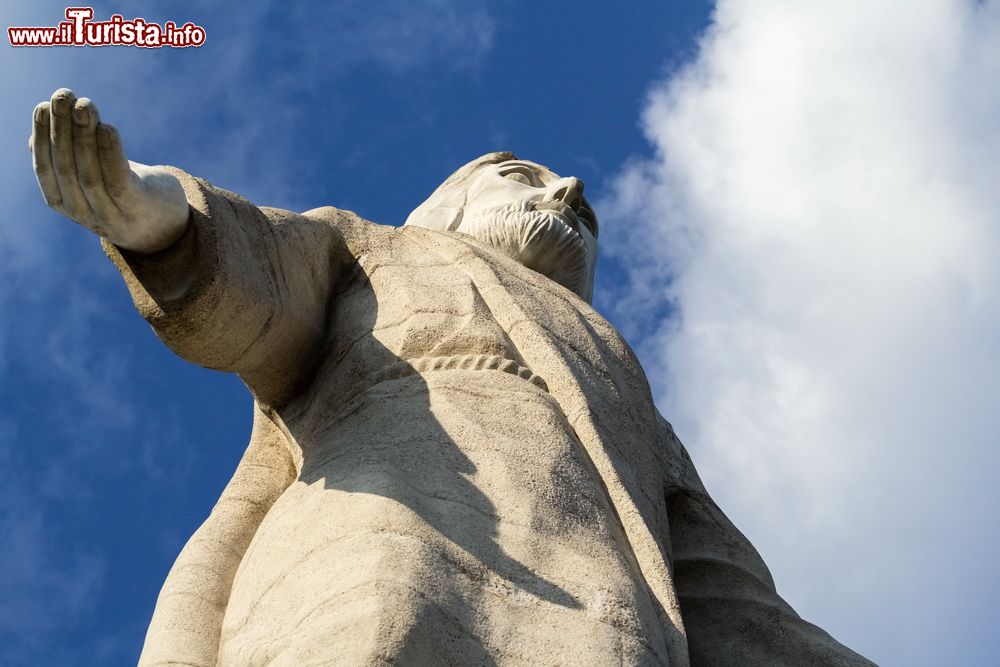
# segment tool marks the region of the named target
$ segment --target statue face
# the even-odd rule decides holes
[[[592,295],[597,249],[596,240],[598,231],[596,217],[583,195],[583,183],[574,177],[562,178],[541,165],[523,160],[509,160],[501,163],[483,165],[469,180],[465,202],[459,222],[450,229],[468,234],[528,267],[563,285],[589,301]]]

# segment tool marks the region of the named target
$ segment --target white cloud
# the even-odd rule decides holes
[[[606,293],[604,299],[632,329],[664,410],[692,451],[711,491],[768,560],[782,593],[803,613],[858,650],[896,664],[944,664],[956,649],[941,636],[990,631],[983,612],[998,583],[991,556],[995,549],[1000,381],[1000,97],[1000,3],[950,0],[920,2],[721,0],[696,61],[653,89],[642,120],[656,157],[626,167],[605,209],[620,218],[605,225],[613,257],[634,267],[622,295]]]

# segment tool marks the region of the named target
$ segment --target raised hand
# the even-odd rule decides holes
[[[76,98],[71,90],[63,88],[56,91],[49,101],[38,104],[34,111],[32,136],[29,141],[36,176],[47,205],[122,248],[147,253],[165,248],[182,235],[188,223],[189,211],[185,194],[177,178],[164,168],[127,161],[117,129],[100,121],[97,108],[89,98]]]

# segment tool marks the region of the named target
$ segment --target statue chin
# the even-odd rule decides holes
[[[593,259],[591,249],[581,236],[564,222],[557,214],[546,210],[535,210],[530,202],[525,201],[485,210],[472,217],[466,216],[457,230],[470,235],[478,240],[573,291],[585,299],[589,299],[588,287]]]

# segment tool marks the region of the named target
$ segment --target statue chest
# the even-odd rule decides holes
[[[480,285],[456,265],[444,263],[432,256],[422,258],[419,264],[402,263],[376,266],[366,275],[367,283],[344,295],[337,305],[337,312],[348,317],[335,317],[333,333],[340,340],[349,340],[364,335],[357,325],[370,329],[370,346],[381,346],[396,359],[483,354],[504,356],[520,362],[519,355],[506,332],[500,326],[481,295],[481,290],[500,288],[496,283]],[[368,317],[358,317],[359,311],[369,312]],[[377,302],[372,305],[368,290]]]
[[[520,367],[526,366],[520,354],[481,296],[480,289],[497,289],[497,285],[481,285],[459,268],[428,253],[395,253],[381,262],[361,260],[352,278],[336,295],[328,328],[328,339],[311,385],[290,408],[288,419],[313,421],[329,416],[360,392],[401,369],[421,371],[434,365],[452,368],[464,368],[503,363]]]

